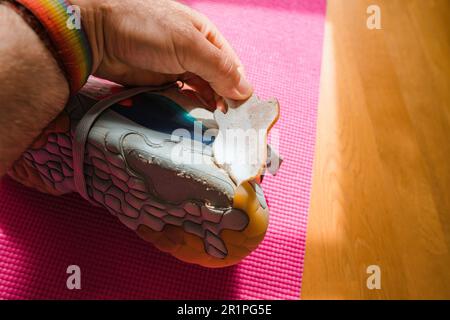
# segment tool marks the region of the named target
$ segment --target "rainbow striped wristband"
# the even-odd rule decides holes
[[[92,55],[90,46],[87,37],[82,28],[80,23],[78,29],[75,24],[73,28],[69,28],[68,21],[73,21],[74,17],[73,15],[75,11],[71,10],[69,2],[65,0],[13,0],[17,3],[21,5],[30,11],[42,25],[45,29],[52,46],[59,59],[58,63],[64,68],[64,72],[69,83],[71,94],[75,94],[86,82],[92,71]]]

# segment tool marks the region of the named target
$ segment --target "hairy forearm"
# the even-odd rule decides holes
[[[18,14],[5,5],[0,5],[0,138],[0,176],[4,175],[7,170],[12,164],[33,141],[46,126],[63,108],[68,98],[69,90],[67,82],[56,61],[36,34]]]

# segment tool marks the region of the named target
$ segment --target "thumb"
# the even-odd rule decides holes
[[[188,71],[196,74],[208,82],[216,93],[226,98],[237,100],[242,100],[246,99],[252,94],[253,90],[251,85],[245,77],[242,66],[239,61],[234,55],[230,54],[225,50],[221,50],[215,46],[209,41],[199,32],[194,32],[193,38],[185,50],[188,52],[183,52],[184,61],[180,61],[181,65]]]

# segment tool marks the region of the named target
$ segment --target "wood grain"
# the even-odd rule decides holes
[[[323,58],[316,152],[302,291],[302,299],[450,299],[450,1],[446,0],[328,0],[328,6]],[[372,4],[380,5],[382,30],[369,30],[366,25],[367,7]],[[368,290],[366,283],[367,277],[366,268],[370,265],[378,265],[381,269],[381,290]]]

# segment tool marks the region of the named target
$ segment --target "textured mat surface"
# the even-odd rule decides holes
[[[187,3],[210,17],[230,41],[242,59],[249,78],[262,98],[277,97],[281,105],[281,118],[273,130],[272,145],[279,136],[279,149],[285,160],[277,177],[267,176],[263,185],[271,210],[271,220],[266,238],[257,250],[237,266],[215,270],[185,264],[157,250],[140,239],[101,208],[94,208],[77,195],[54,197],[26,188],[5,177],[0,183],[0,299],[31,298],[113,298],[257,299],[297,299],[300,294],[312,168],[325,7],[325,0],[312,1],[302,0],[203,1],[191,0]],[[67,268],[71,263],[81,267],[81,290],[66,290]]]

